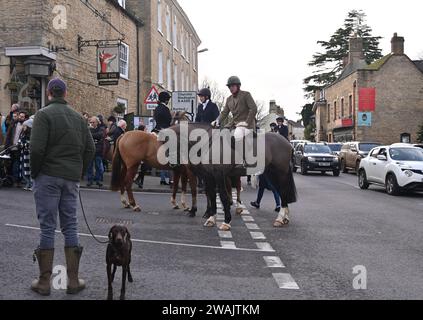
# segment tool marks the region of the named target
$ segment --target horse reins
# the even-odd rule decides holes
[[[92,231],[89,225],[85,212],[81,195],[81,191],[79,190],[78,192],[80,204],[84,219],[88,229],[93,239],[97,242],[101,244],[108,244],[109,242],[109,240],[105,241],[102,241],[97,238]]]

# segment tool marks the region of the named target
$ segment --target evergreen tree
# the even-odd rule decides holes
[[[348,56],[349,48],[349,38],[353,35],[363,38],[363,45],[365,60],[369,64],[382,57],[381,50],[379,47],[379,41],[381,37],[372,36],[372,28],[365,23],[366,14],[360,10],[354,10],[349,12],[343,26],[336,31],[331,37],[329,41],[318,41],[317,43],[323,47],[324,52],[314,54],[313,59],[308,65],[316,68],[312,75],[304,79],[305,89],[306,95],[310,97],[315,90],[323,88],[336,80],[339,76],[343,68],[343,59]]]

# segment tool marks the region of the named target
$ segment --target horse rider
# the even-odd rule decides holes
[[[228,79],[227,85],[232,95],[227,99],[226,104],[218,120],[213,122],[212,125],[215,126],[220,123],[224,123],[227,119],[230,112],[232,115],[232,120],[225,126],[231,128],[235,127],[234,138],[235,136],[235,141],[240,141],[255,130],[256,124],[257,106],[252,96],[249,92],[241,90],[241,82],[238,76],[233,76]],[[244,154],[241,158],[245,159]],[[244,149],[248,149],[247,145]],[[245,168],[244,164],[243,168]]]
[[[197,115],[195,121],[197,123],[203,123],[210,124],[214,121],[219,117],[220,113],[218,106],[211,100],[211,91],[207,88],[205,88],[200,90],[198,94],[200,101],[198,108]]]
[[[287,127],[284,123],[286,119],[287,118],[282,117],[278,117],[277,120],[277,126],[275,127],[275,131],[284,137],[289,141],[289,132],[288,125]]]
[[[169,128],[171,125],[172,119],[172,115],[170,110],[167,106],[171,98],[171,96],[168,92],[164,91],[159,94],[159,104],[157,107],[154,112],[154,119],[156,123],[156,126],[152,132],[159,133],[161,130]]]

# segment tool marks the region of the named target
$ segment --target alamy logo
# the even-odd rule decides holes
[[[52,283],[52,287],[56,290],[66,290],[67,288],[67,270],[65,266],[60,265],[56,265],[53,269]]]
[[[367,270],[365,266],[359,265],[360,266],[355,266],[353,269],[353,274],[357,276],[353,279],[353,288],[356,290],[367,290]]]
[[[62,30],[67,29],[67,10],[65,6],[63,5],[57,5],[53,8],[52,12],[55,16],[53,19],[53,28],[57,30]]]

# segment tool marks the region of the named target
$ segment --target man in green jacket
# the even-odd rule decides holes
[[[77,234],[77,203],[80,178],[95,154],[95,145],[85,120],[64,101],[67,91],[66,85],[61,79],[54,79],[49,82],[47,90],[49,102],[46,107],[38,111],[35,117],[31,137],[31,171],[34,182],[34,196],[37,214],[41,229],[40,244],[34,255],[38,260],[40,271],[39,278],[32,283],[31,289],[42,295],[50,295],[50,280],[52,272],[54,252],[54,241],[58,214],[60,221],[60,226],[65,239],[65,253],[68,279],[67,288],[67,294],[76,294],[85,288],[85,282],[78,277],[79,263],[82,251]]]

